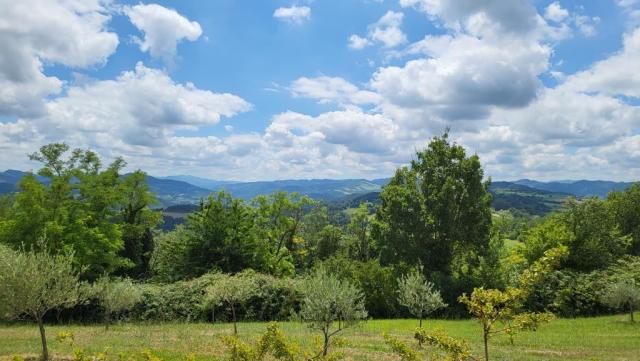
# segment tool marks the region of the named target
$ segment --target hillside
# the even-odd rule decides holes
[[[222,181],[183,175],[178,176],[160,177],[148,176],[148,182],[151,190],[156,193],[163,207],[182,204],[196,204],[211,193],[224,190],[236,197],[249,200],[260,194],[269,194],[279,191],[296,192],[330,204],[333,209],[344,209],[356,207],[362,202],[378,203],[382,186],[388,182],[388,178],[370,180],[362,179],[346,179],[340,180],[330,179],[288,180],[245,182]],[[595,196],[604,197],[609,191],[624,189],[632,183],[604,181],[573,181],[543,182],[524,179],[514,182],[493,182],[490,188],[493,198],[493,206],[496,210],[509,209],[518,209],[534,215],[542,215],[559,208],[568,196],[582,197]],[[14,170],[0,171],[0,195],[17,191],[17,183],[26,172]]]

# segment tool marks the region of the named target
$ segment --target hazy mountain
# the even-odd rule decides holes
[[[198,187],[211,190],[218,190],[222,186],[235,183],[239,183],[234,181],[225,181],[215,180],[193,176],[185,175],[177,175],[175,176],[157,177],[160,179],[164,179],[180,181],[189,183]]]
[[[577,197],[586,197],[597,196],[602,198],[606,197],[609,192],[617,190],[623,190],[634,183],[628,182],[598,181],[583,180],[571,181],[561,181],[543,182],[526,179],[522,179],[512,183],[521,185],[540,190],[570,194]]]
[[[165,177],[147,176],[150,189],[156,193],[163,207],[181,204],[196,204],[210,194],[223,189],[234,196],[248,200],[258,195],[269,194],[279,191],[297,192],[315,199],[330,202],[337,207],[351,208],[364,201],[374,203],[379,202],[379,194],[384,184],[388,183],[389,178],[369,180],[363,179],[350,179],[338,180],[332,179],[286,180],[251,182],[240,182],[220,181],[184,175]],[[518,209],[533,214],[545,214],[560,207],[569,194],[577,197],[594,196],[604,197],[609,191],[624,189],[632,183],[601,181],[567,181],[545,182],[524,179],[514,182],[493,182],[490,188],[493,198],[493,207],[498,210],[503,209]],[[17,191],[17,183],[26,172],[12,170],[0,172],[0,194]]]

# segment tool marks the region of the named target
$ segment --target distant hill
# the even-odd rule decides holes
[[[235,183],[239,183],[232,181],[225,181],[215,180],[193,176],[185,175],[175,175],[177,176],[156,177],[162,179],[172,180],[186,182],[196,186],[202,188],[210,190],[218,190],[222,186]]]
[[[522,179],[512,183],[523,185],[534,189],[554,192],[565,193],[578,197],[591,197],[595,196],[605,198],[609,192],[623,190],[634,183],[628,182],[598,181],[583,180],[573,181],[565,181],[543,182],[526,179]]]
[[[379,203],[379,194],[383,186],[388,183],[389,178],[369,180],[363,179],[340,179],[283,180],[251,182],[220,181],[184,175],[165,177],[147,177],[150,188],[158,197],[163,208],[184,204],[194,205],[211,194],[223,189],[236,197],[248,200],[262,194],[270,194],[278,191],[295,192],[308,196],[314,199],[330,203],[332,208],[355,208],[362,202]],[[605,197],[608,192],[625,188],[633,183],[602,181],[570,181],[544,182],[524,179],[514,182],[493,182],[490,188],[493,198],[493,207],[498,210],[505,209],[518,209],[531,214],[542,215],[559,208],[567,197],[571,195],[578,197],[596,196]],[[17,191],[17,183],[26,172],[12,170],[0,172],[0,195]]]

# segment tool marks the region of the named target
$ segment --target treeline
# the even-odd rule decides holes
[[[238,318],[262,320],[285,319],[298,310],[302,295],[289,282],[320,269],[361,288],[368,316],[383,318],[411,316],[409,309],[398,301],[398,280],[416,270],[439,291],[448,307],[435,312],[441,317],[464,317],[469,314],[458,298],[479,288],[505,290],[516,282],[517,276],[540,259],[548,251],[564,245],[569,254],[531,289],[524,304],[530,311],[551,311],[566,316],[593,315],[613,311],[603,294],[609,284],[623,278],[640,284],[640,184],[615,193],[603,200],[595,198],[568,201],[563,209],[543,218],[504,211],[492,212],[489,185],[477,155],[467,155],[464,148],[449,141],[447,134],[433,139],[408,166],[399,169],[380,195],[380,205],[363,203],[347,212],[347,223],[337,222],[325,205],[298,194],[277,193],[258,197],[248,202],[221,192],[204,199],[184,224],[169,232],[160,232],[161,214],[151,208],[157,203],[141,171],[122,176],[124,161],[120,158],[105,166],[91,150],[72,150],[63,144],[48,144],[29,157],[43,164],[37,175],[27,175],[20,181],[18,194],[0,199],[0,243],[21,251],[41,251],[55,255],[73,252],[73,264],[81,279],[92,283],[105,276],[132,279],[141,294],[139,301],[127,314],[131,319],[200,321],[231,318],[231,310],[227,305],[202,306],[207,287],[215,286],[213,274],[251,274],[261,290],[237,308]],[[89,321],[99,318],[103,308],[95,300],[46,316],[50,319]]]

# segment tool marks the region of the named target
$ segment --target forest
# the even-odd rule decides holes
[[[568,198],[559,209],[541,217],[507,209],[492,209],[491,180],[484,172],[479,156],[470,154],[445,134],[434,138],[383,187],[376,205],[365,201],[350,209],[346,218],[337,219],[327,204],[296,193],[279,192],[260,195],[247,202],[221,190],[203,199],[182,225],[162,231],[162,213],[141,169],[124,175],[126,164],[121,157],[106,165],[92,150],[71,149],[64,143],[47,144],[28,157],[42,165],[38,172],[21,178],[18,191],[0,198],[0,317],[11,325],[35,322],[39,329],[42,358],[51,360],[45,328],[60,325],[100,324],[107,328],[126,323],[225,323],[233,327],[221,338],[227,360],[281,359],[340,359],[341,335],[356,325],[382,319],[416,318],[415,341],[386,334],[379,340],[401,359],[490,360],[492,339],[502,334],[513,342],[519,332],[534,332],[562,319],[626,313],[630,324],[640,303],[640,183],[609,194],[605,197]],[[237,336],[256,322],[292,321],[305,323],[321,337],[313,352],[303,350],[274,323],[267,324],[255,345]],[[439,320],[464,320],[472,318],[480,322],[472,325],[481,344],[472,347],[443,329],[424,326]],[[74,359],[108,359],[107,355],[76,355]],[[57,339],[74,344],[73,334],[60,333]],[[156,360],[152,354],[129,356]]]

